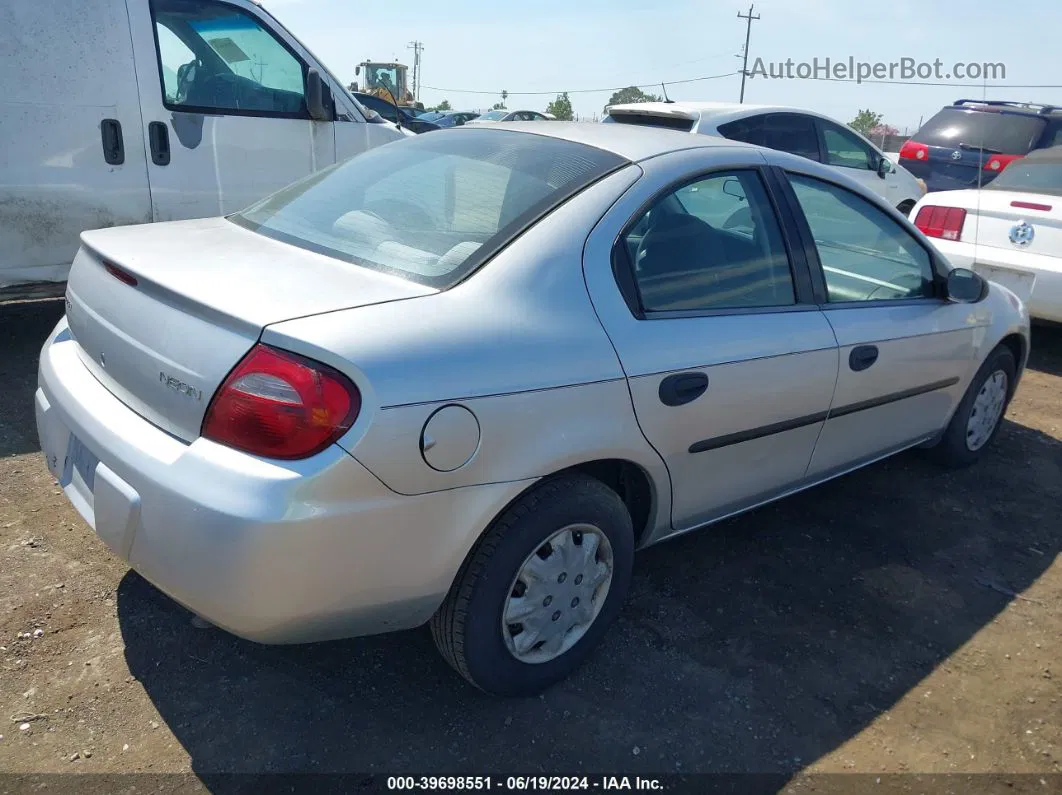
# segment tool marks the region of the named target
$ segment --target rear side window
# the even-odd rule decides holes
[[[688,132],[692,130],[695,120],[685,118],[669,116],[657,116],[649,114],[630,113],[607,114],[603,121],[607,123],[617,123],[664,128]]]
[[[982,147],[1006,154],[1027,154],[1043,134],[1046,121],[1040,116],[994,111],[983,111],[948,107],[941,110],[922,126],[913,137],[914,141],[931,146],[957,147],[961,144],[974,147]]]
[[[758,173],[749,169],[712,174],[677,189],[659,199],[635,221],[623,239],[632,261],[642,306],[647,312],[674,311],[702,311],[787,306],[795,303],[795,293],[788,258],[776,216]]]
[[[729,139],[764,146],[764,117],[760,115],[736,120],[719,126],[718,130],[725,137]]]
[[[444,288],[462,279],[529,225],[580,190],[628,162],[615,154],[580,144],[527,133],[480,128],[473,133],[440,131],[375,148],[300,181],[229,218],[235,223],[272,238],[360,266],[397,275],[430,286]]]

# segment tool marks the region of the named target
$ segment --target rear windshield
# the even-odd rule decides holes
[[[610,113],[604,117],[603,122],[608,123],[616,123],[656,127],[687,132],[691,131],[695,120],[671,116],[657,116],[648,114],[630,113],[618,113],[614,115]]]
[[[442,288],[458,282],[538,218],[602,176],[628,162],[615,154],[577,143],[529,133],[468,128],[412,137],[376,148],[302,180],[230,217],[231,221],[261,234],[360,266],[397,275],[419,283]]]
[[[1005,190],[1062,196],[1062,160],[1019,160],[1013,162],[984,189],[988,190]]]
[[[1027,154],[1043,133],[1045,120],[1038,116],[992,111],[981,111],[946,107],[925,123],[913,137],[914,141],[933,146],[956,147],[960,144],[988,149],[1005,154]]]

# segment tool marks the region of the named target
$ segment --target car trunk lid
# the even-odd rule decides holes
[[[197,438],[211,398],[228,373],[256,342],[265,325],[305,316],[432,294],[434,289],[275,241],[219,218],[85,232],[67,286],[67,317],[82,360],[97,379],[123,402],[147,420],[184,441]]]

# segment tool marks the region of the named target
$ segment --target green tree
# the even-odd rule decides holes
[[[567,92],[563,92],[547,105],[546,113],[551,114],[558,120],[573,120],[573,108],[569,96]]]
[[[613,93],[607,104],[612,105],[661,101],[661,97],[654,94],[644,92],[639,88],[635,86],[629,86]]]
[[[868,109],[861,109],[853,120],[848,123],[850,127],[865,136],[869,136],[873,128],[880,124],[883,118],[883,114],[876,113]]]
[[[491,110],[505,110],[507,109],[504,102],[499,102],[494,104],[491,108]]]
[[[441,112],[448,111],[452,109],[450,103],[445,99],[433,109],[437,112]]]

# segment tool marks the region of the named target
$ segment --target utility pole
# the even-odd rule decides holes
[[[413,93],[415,101],[419,101],[420,77],[420,72],[421,54],[424,48],[423,43],[416,41],[408,43],[408,48],[414,49],[413,80]]]
[[[748,75],[748,71],[747,67],[749,52],[749,45],[751,33],[751,25],[752,21],[761,19],[759,15],[753,15],[754,5],[750,5],[748,13],[744,15],[738,12],[738,18],[747,20],[747,27],[745,44],[743,56],[743,60],[742,77],[739,103],[743,103],[745,88],[745,82]]]

